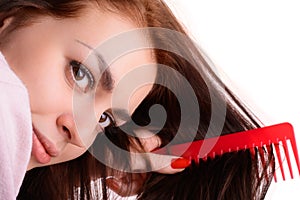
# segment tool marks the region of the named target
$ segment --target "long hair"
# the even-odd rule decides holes
[[[269,149],[269,153],[261,156],[267,157],[265,163],[261,163],[258,154],[252,155],[249,150],[241,151],[234,153],[227,153],[214,159],[201,160],[199,163],[192,162],[191,166],[180,173],[172,175],[167,175],[155,173],[150,174],[143,187],[142,192],[138,195],[138,199],[145,199],[149,200],[162,199],[190,199],[263,199],[271,182],[274,169],[274,157],[271,149]],[[200,109],[200,120],[195,140],[218,136],[218,132],[208,132],[211,120],[212,112],[222,113],[222,107],[212,110],[212,96],[218,105],[226,105],[226,113],[222,130],[220,135],[261,127],[262,123],[256,117],[233,93],[219,78],[214,72],[210,63],[202,52],[196,47],[192,41],[188,42],[168,37],[160,36],[156,36],[152,41],[161,43],[167,43],[170,49],[180,49],[184,51],[184,57],[179,56],[167,51],[156,49],[156,58],[158,63],[174,68],[188,80],[192,87],[197,97],[197,103]],[[162,131],[158,133],[162,140],[163,145],[168,143],[176,134],[180,134],[180,139],[177,143],[183,142],[187,139],[190,139],[187,132],[181,133],[176,131],[179,125],[183,121],[189,121],[191,116],[182,116],[179,103],[173,93],[165,87],[155,86],[149,95],[149,97],[153,96],[155,98],[146,98],[135,113],[134,119],[138,120],[142,118],[142,114],[147,112],[152,105],[159,104],[166,108],[168,119],[166,124]],[[168,29],[175,30],[183,34],[186,34],[184,29],[174,16],[168,7],[160,1],[155,1],[156,6],[149,14],[147,20],[149,26],[162,27]],[[172,76],[164,76],[159,73],[157,79],[162,79],[173,84],[177,85],[180,95],[189,98],[185,93],[186,89],[181,83]],[[162,16],[157,20],[157,15]],[[192,105],[195,102],[188,102]],[[192,63],[188,62],[192,59]]]
[[[17,199],[93,199],[98,198],[107,199],[106,181],[108,176],[123,176],[122,188],[114,188],[123,196],[138,194],[138,199],[249,199],[263,199],[271,181],[274,168],[274,159],[272,151],[265,151],[266,163],[259,162],[258,153],[252,156],[249,150],[232,153],[227,153],[214,159],[208,159],[199,163],[194,163],[182,172],[174,175],[167,175],[150,172],[146,174],[131,174],[111,169],[100,163],[88,152],[74,160],[59,164],[33,169],[27,172]],[[225,105],[226,111],[224,118],[224,122],[220,133],[211,131],[209,137],[260,127],[261,123],[218,77],[212,69],[211,65],[203,54],[188,36],[182,25],[178,21],[166,4],[161,0],[92,0],[88,1],[78,0],[64,0],[60,1],[52,0],[19,0],[11,1],[7,0],[0,3],[0,24],[7,17],[14,17],[12,24],[1,37],[8,38],[10,33],[17,29],[35,22],[36,16],[45,15],[57,18],[80,17],[80,12],[90,3],[95,3],[101,10],[120,14],[135,22],[139,27],[156,27],[168,29],[178,32],[190,39],[186,41],[174,40],[164,35],[151,35],[151,41],[159,46],[163,44],[172,49],[180,49],[183,56],[160,49],[153,49],[157,63],[170,67],[185,77],[193,89],[197,102],[188,102],[199,107],[200,115],[199,124],[196,128],[196,135],[193,140],[203,139],[208,136],[207,132],[214,129],[214,125],[210,129],[211,115],[218,115],[218,110],[212,110],[212,102],[211,95],[221,105]],[[158,134],[162,141],[162,146],[167,144],[178,134],[176,143],[190,141],[188,121],[195,116],[182,116],[179,102],[173,92],[160,85],[155,85],[133,114],[132,119],[136,124],[145,125],[152,120],[147,114],[152,105],[159,104],[165,108],[167,115],[167,119],[163,128]],[[139,139],[129,136],[117,127],[107,127],[104,134],[97,137],[95,143],[104,143],[103,136],[119,147],[128,150],[133,140]],[[172,83],[180,96],[189,98],[184,85],[177,76],[166,76],[158,71],[157,78],[158,82]],[[112,152],[103,144],[104,149],[93,149],[105,157],[107,152],[112,153],[113,159],[117,164],[126,168],[130,167],[130,163],[121,159],[123,163],[119,162],[121,155],[116,152]],[[177,133],[180,122],[187,122],[186,132]],[[99,188],[91,183],[96,180],[102,180]],[[1,38],[0,45],[6,41]],[[190,112],[193,113],[193,105]]]

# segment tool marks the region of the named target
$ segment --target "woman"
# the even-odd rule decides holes
[[[1,107],[1,131],[1,178],[1,196],[10,199],[17,194],[25,170],[63,162],[76,158],[85,152],[99,132],[103,132],[105,126],[118,125],[125,122],[111,111],[111,101],[117,85],[128,72],[133,71],[142,64],[153,63],[151,50],[145,50],[137,52],[129,52],[113,63],[109,63],[109,70],[105,66],[101,56],[91,49],[102,43],[110,37],[132,29],[137,29],[139,25],[123,16],[105,11],[94,0],[89,3],[72,1],[58,2],[34,1],[1,2],[1,23],[0,32],[1,42],[0,46],[1,54]],[[117,109],[128,111],[130,116],[150,90],[157,70],[153,67],[141,74],[149,80],[150,84],[140,88],[129,99],[129,104]],[[58,7],[51,14],[46,11]],[[63,14],[70,18],[58,17]],[[143,40],[143,35],[136,38]],[[90,52],[91,56],[85,60]],[[77,116],[78,109],[82,109]],[[71,11],[65,12],[70,7]],[[80,101],[78,106],[74,105]],[[98,80],[102,73],[102,78]]]
[[[98,135],[89,153],[81,148],[81,141],[72,140],[68,143],[78,146],[71,152],[78,151],[83,154],[74,160],[62,163],[65,159],[55,161],[49,164],[61,163],[56,165],[32,169],[27,173],[17,199],[92,199],[101,194],[103,199],[107,199],[106,182],[110,188],[123,196],[139,193],[138,199],[262,199],[271,181],[274,164],[272,153],[268,154],[267,164],[261,165],[256,158],[252,157],[249,151],[226,154],[213,160],[208,160],[199,164],[194,163],[181,173],[170,175],[164,175],[153,173],[130,174],[131,160],[117,159],[124,155],[118,151],[113,149],[113,145],[108,145],[107,139],[122,149],[134,151],[143,151],[148,149],[140,147],[144,141],[127,134],[136,132],[138,137],[137,124],[141,126],[151,123],[151,131],[156,130],[160,139],[159,144],[163,146],[169,143],[179,143],[255,128],[261,126],[259,122],[218,78],[205,58],[189,38],[181,39],[182,34],[186,36],[185,31],[164,2],[159,0],[155,1],[138,0],[126,1],[90,0],[87,5],[87,1],[48,1],[18,1],[15,5],[7,2],[0,6],[0,12],[6,14],[2,19],[12,16],[16,19],[5,33],[18,33],[19,28],[26,27],[31,20],[38,20],[40,16],[49,16],[62,21],[75,19],[80,11],[91,5],[105,13],[116,14],[135,23],[134,27],[127,27],[126,31],[137,27],[153,27],[164,28],[181,33],[173,35],[163,31],[156,32],[149,31],[149,36],[151,43],[154,47],[154,58],[145,52],[146,56],[138,54],[133,56],[139,58],[136,65],[140,65],[140,59],[149,63],[154,61],[175,70],[167,70],[163,67],[159,67],[155,82],[159,83],[152,88],[148,88],[143,93],[146,97],[139,106],[139,101],[132,106],[132,120],[120,125],[111,124],[105,128],[105,135]],[[161,118],[150,118],[147,114],[153,104],[163,105],[166,111],[166,123],[161,125]],[[70,128],[62,123],[60,127],[68,138],[71,133]],[[102,179],[101,189],[91,185],[91,180]],[[48,163],[48,159],[37,156],[33,157],[43,166],[42,162]],[[106,158],[105,163],[108,168],[94,158]],[[85,18],[82,25],[94,22]],[[52,26],[39,27],[43,30],[51,30]],[[108,27],[116,21],[111,21],[101,27]],[[78,62],[70,62],[78,71]],[[82,41],[78,41],[77,45],[88,46]],[[185,110],[179,109],[182,104],[182,98],[185,106]],[[124,30],[124,23],[116,25]],[[101,16],[96,15],[89,15],[94,19]],[[45,113],[50,113],[53,109],[49,108]],[[67,155],[67,160],[75,158]],[[103,30],[99,29],[97,33],[102,34]],[[211,117],[216,123],[211,124]],[[67,30],[78,30],[68,27]],[[55,155],[55,151],[47,153]],[[104,115],[104,122],[108,116]],[[58,30],[66,26],[62,25]],[[189,92],[192,87],[193,93]]]

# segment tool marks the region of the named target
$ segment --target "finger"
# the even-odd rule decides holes
[[[164,174],[172,174],[177,173],[182,171],[186,168],[191,164],[191,161],[187,159],[183,158],[172,158],[171,163],[171,164],[163,168],[157,169],[156,172]]]
[[[151,152],[149,157],[152,168],[153,171],[165,174],[172,174],[177,173],[182,171],[191,164],[191,161],[187,159],[179,157],[172,156],[166,155],[161,155],[152,153]]]
[[[152,136],[148,138],[143,138],[139,139],[143,147],[146,152],[150,152],[157,148],[159,148],[161,145],[161,140],[158,136],[154,135],[155,136]]]
[[[145,151],[148,152],[152,151],[157,148],[161,146],[161,140],[159,137],[149,130],[143,129],[139,129],[134,131],[135,132],[135,136],[138,138],[142,145],[142,148],[133,141],[136,145],[137,150],[141,151]]]
[[[131,167],[133,171],[146,172],[154,171],[157,172],[167,174],[172,174],[180,172],[190,165],[190,160],[174,156],[165,155],[161,155],[152,153],[137,153],[131,152]]]
[[[131,156],[131,166],[134,171],[145,172],[153,171],[166,174],[172,174],[180,172],[190,165],[190,160],[174,156],[164,155],[149,153],[155,149],[159,148],[161,145],[161,139],[151,131],[143,129],[134,131],[142,145],[142,149],[135,144],[136,148],[130,148]],[[146,153],[137,153],[142,151]]]

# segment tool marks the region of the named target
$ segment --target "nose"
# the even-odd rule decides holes
[[[59,131],[67,141],[67,142],[79,147],[84,147],[84,145],[80,137],[76,128],[76,126],[74,118],[72,114],[69,114],[65,113],[67,114],[62,114],[57,118],[56,123],[59,130]]]

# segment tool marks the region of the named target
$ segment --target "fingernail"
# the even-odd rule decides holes
[[[179,158],[177,159],[173,159],[171,163],[171,167],[174,169],[180,169],[188,167],[191,163],[192,162],[188,159],[183,158]]]

